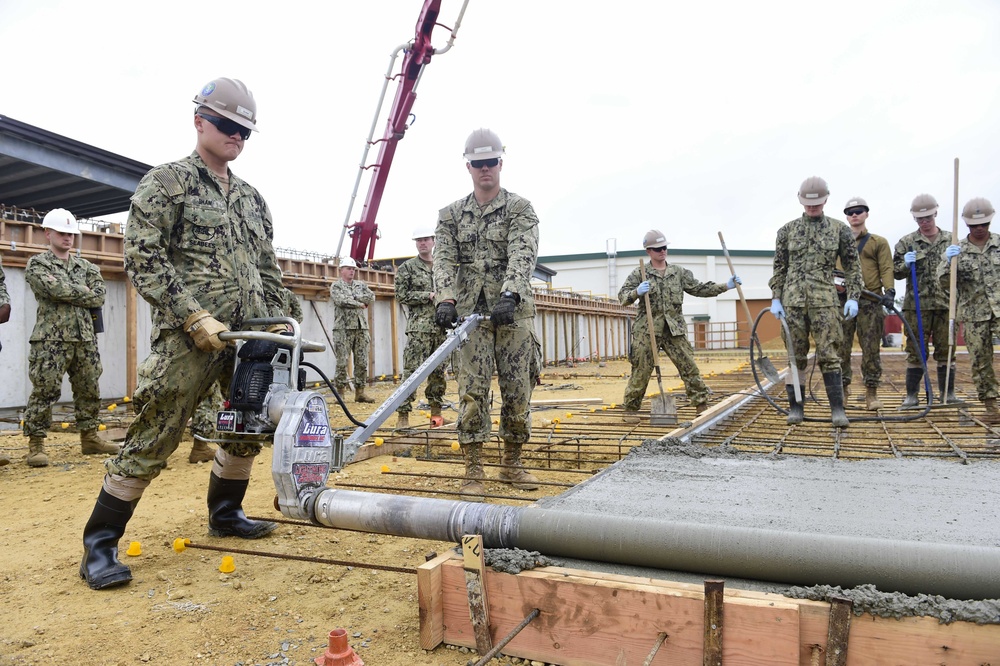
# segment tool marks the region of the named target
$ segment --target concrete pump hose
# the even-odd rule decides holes
[[[316,499],[315,520],[321,524],[337,528],[457,543],[463,534],[482,534],[486,548],[516,548],[539,551],[545,555],[802,585],[828,584],[850,587],[869,583],[886,592],[939,594],[954,599],[1000,598],[1000,548],[878,539],[663,521],[651,519],[545,510],[537,507],[516,507],[332,489],[326,489]]]

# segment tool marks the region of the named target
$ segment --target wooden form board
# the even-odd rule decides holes
[[[493,636],[505,636],[536,606],[542,613],[502,651],[506,654],[567,666],[642,665],[662,630],[669,635],[651,664],[702,666],[704,626],[704,588],[698,585],[546,566],[514,576],[487,569],[484,576],[490,601],[490,619]],[[727,588],[724,597],[723,663],[727,666],[813,665],[814,647],[820,650],[819,664],[824,662],[831,604]],[[864,615],[852,617],[847,666],[889,666],[919,664],[958,666],[1000,665],[1000,626],[959,622],[945,625],[930,617],[890,619]],[[475,648],[461,557],[450,551],[418,568],[421,648],[431,649],[442,643]]]

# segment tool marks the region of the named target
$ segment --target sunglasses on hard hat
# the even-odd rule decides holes
[[[668,249],[666,245],[662,246],[656,247],[651,247],[645,248],[649,251],[654,252],[664,252]]]
[[[201,113],[196,114],[213,125],[223,134],[227,136],[231,136],[237,134],[245,141],[251,136],[251,130],[229,119]]]
[[[471,160],[470,163],[473,169],[478,169],[485,167],[483,166],[491,168],[496,167],[499,163],[499,158],[489,158],[491,159],[477,160]]]
[[[867,209],[862,207],[852,208],[844,211],[847,216],[855,216],[867,212]]]

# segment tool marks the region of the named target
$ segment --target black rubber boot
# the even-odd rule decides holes
[[[824,382],[831,410],[831,423],[836,427],[847,427],[849,423],[844,407],[844,398],[841,372],[837,372],[823,373]]]
[[[800,387],[800,393],[803,399],[803,402],[796,401],[794,387],[791,385],[786,385],[786,389],[789,405],[789,410],[786,423],[789,425],[799,424],[803,422],[804,416],[804,408],[805,392],[804,387]]]
[[[939,395],[946,395],[945,403],[955,403],[959,402],[954,393],[955,370],[952,366],[950,375],[948,372],[948,366],[938,366],[937,370],[939,391]],[[947,380],[947,387],[944,386]]]
[[[901,408],[916,407],[919,403],[918,393],[923,375],[923,368],[907,368],[905,376],[906,397],[901,404]]]
[[[130,568],[117,560],[118,544],[124,534],[126,526],[138,501],[127,502],[111,495],[102,488],[92,514],[85,527],[83,537],[84,553],[79,572],[90,588],[97,590],[129,583],[132,579]]]
[[[276,523],[268,521],[254,521],[247,518],[242,508],[242,504],[250,480],[223,479],[211,472],[207,498],[209,517],[209,535],[220,537],[234,536],[246,539],[256,539],[267,535],[277,527]]]

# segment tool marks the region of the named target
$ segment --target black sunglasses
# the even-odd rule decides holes
[[[492,159],[476,160],[470,160],[471,167],[475,169],[479,169],[485,166],[491,168],[496,167],[499,163],[499,158],[490,158]]]
[[[197,115],[213,125],[223,134],[227,136],[231,136],[237,133],[244,141],[248,140],[251,134],[251,130],[229,119],[206,114],[198,113]]]
[[[651,247],[645,248],[649,251],[656,252],[663,252],[667,250],[667,246],[665,244],[664,246],[655,247]]]
[[[844,211],[847,216],[861,215],[860,214],[867,212],[867,209],[862,207],[858,207],[856,208],[852,208]]]

